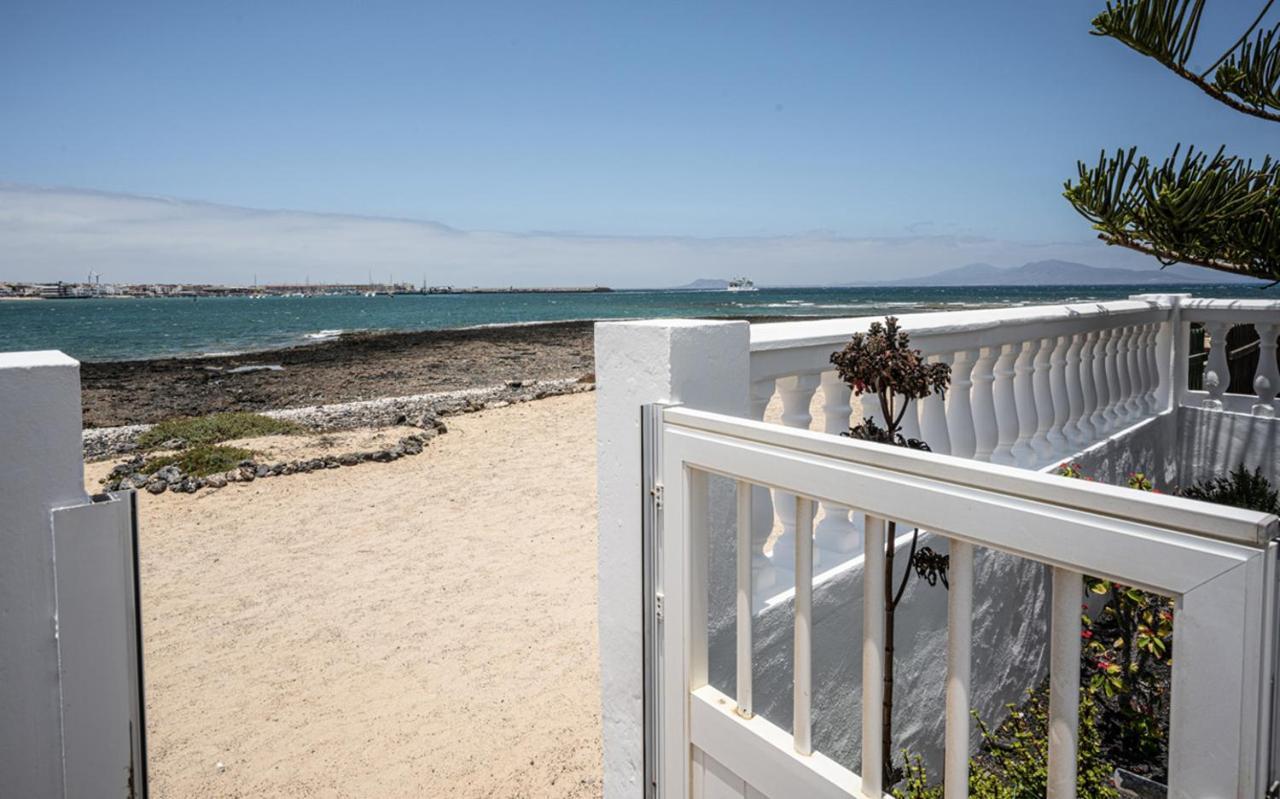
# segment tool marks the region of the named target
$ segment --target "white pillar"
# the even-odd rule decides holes
[[[643,795],[643,661],[641,406],[648,403],[679,403],[695,408],[747,416],[748,409],[750,357],[748,323],[740,321],[650,320],[598,323],[595,328],[597,426],[599,626],[603,728],[604,796],[608,799],[632,799]]]
[[[0,353],[0,552],[0,772],[4,795],[31,797],[64,796],[64,786],[58,643],[55,637],[55,594],[52,509],[84,503],[80,394],[78,363],[60,352]]]
[[[1223,405],[1222,399],[1228,387],[1230,380],[1226,340],[1230,326],[1222,322],[1209,322],[1204,325],[1210,340],[1210,348],[1204,371],[1203,385],[1210,397],[1203,402],[1205,408],[1222,409]]]
[[[933,393],[923,399],[920,412],[921,422],[921,438],[935,453],[950,454],[950,440],[946,410],[946,400],[943,394]],[[949,365],[951,360],[949,355],[933,355],[928,358],[929,363],[945,363]]]

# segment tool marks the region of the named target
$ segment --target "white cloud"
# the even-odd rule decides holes
[[[782,284],[852,282],[914,276],[979,261],[1006,267],[1053,257],[1101,266],[1151,267],[1149,259],[1090,241],[1083,224],[1079,242],[1019,242],[946,235],[851,239],[823,233],[773,237],[643,237],[461,231],[433,222],[292,211],[267,211],[166,198],[0,184],[0,280],[80,280],[92,269],[109,282],[199,282],[235,284],[285,282],[365,282],[370,269],[379,282],[393,272],[397,280],[466,286],[610,285],[616,287],[668,286],[698,278],[749,275],[759,283]]]

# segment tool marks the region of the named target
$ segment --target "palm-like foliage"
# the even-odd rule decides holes
[[[1111,155],[1104,151],[1095,166],[1080,162],[1076,182],[1067,181],[1064,194],[1078,212],[1091,221],[1103,241],[1153,255],[1164,264],[1184,262],[1233,273],[1280,281],[1280,163],[1267,156],[1260,165],[1228,154],[1221,148],[1214,154],[1180,146],[1158,166],[1132,148]],[[1280,24],[1266,31],[1256,31],[1275,0],[1268,0],[1249,29],[1208,70],[1198,73],[1188,68],[1203,15],[1205,0],[1118,0],[1093,20],[1093,34],[1111,37],[1152,58],[1229,107],[1265,119],[1280,122]]]

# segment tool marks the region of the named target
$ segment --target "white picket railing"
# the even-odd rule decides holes
[[[929,360],[952,366],[952,386],[945,397],[935,395],[912,405],[902,423],[905,436],[924,440],[935,452],[1030,469],[1050,467],[1179,403],[1275,417],[1280,409],[1280,376],[1276,364],[1276,340],[1280,332],[1280,300],[1195,300],[1186,295],[1152,295],[1117,301],[1003,309],[911,314],[900,317],[900,325]],[[753,325],[751,331],[750,417],[761,421],[775,395],[782,402],[781,424],[800,430],[814,427],[810,409],[816,393],[822,391],[820,430],[841,433],[859,420],[851,420],[850,391],[835,374],[829,357],[882,316]],[[795,528],[792,497],[757,487],[753,491],[753,531],[758,597],[768,597],[790,587]],[[815,542],[820,569],[829,569],[862,553],[860,522],[847,509],[828,502],[822,504]],[[1261,336],[1255,396],[1227,394],[1226,330],[1241,324],[1253,325]],[[1205,323],[1212,346],[1204,363],[1206,391],[1189,391],[1187,384],[1190,323]],[[763,553],[776,525],[782,529],[771,559]],[[878,407],[868,401],[863,412],[883,424]]]
[[[984,546],[1053,567],[1048,784],[1049,799],[1075,797],[1081,589],[1084,574],[1126,582],[1176,599],[1168,796],[1183,799],[1261,796],[1268,749],[1269,670],[1274,608],[1276,517],[957,458],[911,451],[702,411],[668,407],[663,414],[661,441],[665,502],[659,592],[664,598],[662,719],[659,784],[666,799],[694,796],[882,798],[880,716],[884,649],[882,561],[887,518],[930,530],[951,540],[947,685],[944,782],[947,797],[967,796],[973,549]],[[745,521],[761,486],[790,499],[795,583],[794,722],[789,732],[753,713],[751,625],[754,551],[739,547],[737,697],[726,696],[708,684],[708,552],[716,549],[709,517],[709,475],[737,480],[739,519],[737,541],[754,545],[755,530]],[[835,762],[811,747],[813,512],[818,504],[853,509],[865,518],[863,601],[861,717],[862,765]],[[1140,315],[1104,329],[1103,342],[1140,342],[1151,321]],[[1120,398],[1141,399],[1148,383],[1120,381]]]

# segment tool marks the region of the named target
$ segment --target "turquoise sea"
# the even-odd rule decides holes
[[[318,341],[352,331],[402,331],[564,320],[676,317],[855,316],[980,307],[1117,299],[1148,291],[1185,291],[1200,296],[1269,298],[1280,293],[1241,286],[1195,286],[923,287],[899,288],[767,288],[754,292],[652,290],[603,293],[430,295],[168,299],[97,299],[0,302],[0,350],[59,349],[81,360],[102,361],[261,350]]]

